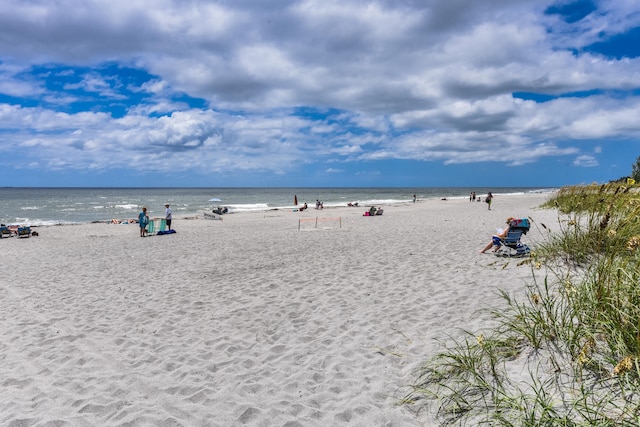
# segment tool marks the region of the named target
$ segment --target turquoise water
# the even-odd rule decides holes
[[[231,212],[254,211],[277,209],[288,209],[294,207],[294,195],[300,204],[307,202],[310,208],[315,205],[316,200],[322,201],[325,207],[344,206],[350,202],[363,206],[410,202],[414,193],[419,200],[441,198],[468,198],[471,191],[483,196],[490,191],[497,195],[508,195],[538,192],[552,192],[551,188],[505,187],[499,188],[464,188],[406,188],[0,188],[0,221],[4,224],[50,225],[109,221],[113,219],[135,219],[141,207],[146,205],[152,217],[164,215],[164,203],[170,202],[175,217],[194,215],[217,206],[227,206]],[[213,198],[219,198],[222,202],[209,202]]]

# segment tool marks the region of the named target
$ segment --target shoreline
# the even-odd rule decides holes
[[[0,316],[4,385],[0,392],[0,423],[7,424],[27,419],[36,424],[67,423],[74,425],[162,424],[227,426],[232,425],[398,425],[407,426],[434,425],[433,414],[413,414],[408,407],[396,405],[402,387],[414,382],[413,371],[451,337],[460,336],[458,329],[481,330],[492,322],[478,309],[503,305],[496,288],[520,295],[532,272],[524,265],[478,252],[507,216],[532,217],[534,225],[525,240],[532,246],[545,236],[541,222],[554,231],[558,213],[537,207],[549,198],[547,193],[495,198],[490,212],[485,204],[463,200],[434,200],[385,206],[383,216],[363,217],[365,206],[291,212],[283,210],[226,214],[221,221],[174,218],[176,234],[138,238],[138,226],[122,227],[101,223],[38,227],[39,236],[26,239],[5,239],[0,246],[6,264],[26,267],[6,270],[0,290],[5,312]]]
[[[428,203],[436,201],[468,201],[469,195],[465,196],[459,196],[437,197],[418,199],[415,203],[410,200],[404,201],[389,201],[381,203],[362,203],[357,206],[337,205],[327,205],[322,209],[318,210],[311,206],[307,209],[307,212],[317,212],[320,216],[323,211],[346,209],[350,210],[359,208],[364,209],[373,206],[381,207],[385,208],[389,207],[412,206],[416,204]],[[138,224],[137,215],[137,213],[129,218],[125,217],[99,220],[37,224],[31,225],[27,222],[15,223],[8,223],[7,226],[17,226],[43,227],[72,226],[90,224]],[[270,212],[286,212],[297,213],[298,206],[291,205],[286,207],[277,207],[235,211],[231,211],[223,215],[215,214],[224,218],[230,215],[238,215],[253,214],[257,215],[266,214]],[[542,196],[548,198],[555,190],[550,189],[545,191],[539,190],[528,193],[494,193],[494,196],[507,198],[530,197]],[[196,220],[203,219],[204,213],[209,213],[209,210],[198,209],[197,211],[182,214],[174,212],[174,220]],[[159,216],[154,216],[150,219],[163,219]],[[481,204],[485,206],[483,202],[474,202]],[[477,196],[482,199],[485,195]]]
[[[28,189],[24,191],[10,191],[2,196],[4,201],[0,215],[4,224],[39,226],[118,221],[136,219],[142,206],[146,206],[151,216],[163,215],[165,201],[171,202],[176,216],[195,216],[216,206],[206,200],[219,191],[196,189],[186,189],[182,194],[165,190],[97,189]],[[460,188],[403,188],[321,189],[269,189],[250,191],[219,190],[222,201],[215,204],[228,207],[235,212],[262,212],[275,209],[286,210],[296,207],[292,204],[296,192],[301,205],[306,200],[310,207],[314,206],[316,198],[323,201],[325,208],[344,207],[350,202],[359,202],[360,206],[379,205],[392,205],[396,203],[410,203],[413,193],[422,202],[444,198],[451,200],[468,198],[469,192],[461,193]],[[521,194],[548,194],[558,189],[504,187],[493,190],[498,197],[505,197]],[[478,192],[482,198],[485,193]]]

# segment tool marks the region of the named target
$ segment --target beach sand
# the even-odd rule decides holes
[[[282,210],[224,215],[224,220],[174,219],[176,234],[140,238],[137,224],[92,224],[38,227],[39,237],[3,239],[0,243],[3,269],[0,279],[0,425],[7,426],[340,426],[435,426],[433,414],[398,405],[399,390],[415,380],[414,369],[441,348],[440,341],[460,334],[459,327],[478,332],[490,324],[489,316],[477,310],[505,305],[495,289],[521,294],[532,273],[528,266],[516,266],[519,260],[478,253],[508,216],[533,218],[534,226],[523,240],[533,246],[544,237],[540,222],[557,231],[557,212],[538,208],[548,194],[496,197],[490,212],[485,204],[461,199],[421,201],[384,207],[383,216],[363,217],[364,206],[294,212]]]

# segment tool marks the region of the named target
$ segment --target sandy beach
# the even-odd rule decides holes
[[[476,331],[490,324],[488,317],[477,310],[503,304],[495,289],[520,293],[532,274],[528,266],[517,266],[518,261],[478,253],[508,216],[532,218],[535,224],[524,240],[533,248],[543,237],[541,222],[557,231],[557,212],[537,208],[549,197],[546,193],[495,198],[492,207],[464,199],[432,200],[385,206],[383,216],[363,217],[364,206],[294,212],[282,210],[224,215],[224,221],[174,218],[175,235],[139,237],[137,224],[92,224],[38,227],[39,237],[2,239],[0,246],[4,269],[0,279],[0,426],[433,426],[436,420],[426,410],[416,415],[411,409],[397,404],[398,390],[414,381],[414,370],[438,350],[441,342],[461,328]]]

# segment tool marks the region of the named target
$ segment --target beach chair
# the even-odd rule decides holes
[[[24,226],[26,227],[18,227],[17,235],[21,238],[25,237],[28,238],[31,236],[31,230],[29,226]]]
[[[150,219],[148,223],[146,228],[147,230],[147,234],[151,235],[151,234],[155,233],[155,221],[154,219]]]
[[[6,226],[0,226],[0,238],[3,238],[12,237],[12,234],[10,229]]]
[[[526,217],[521,219],[515,219],[510,222],[509,226],[509,230],[506,237],[502,241],[503,245],[496,253],[497,256],[510,257],[522,257],[530,255],[530,247],[521,241],[522,236],[526,234],[530,228],[529,221]]]

